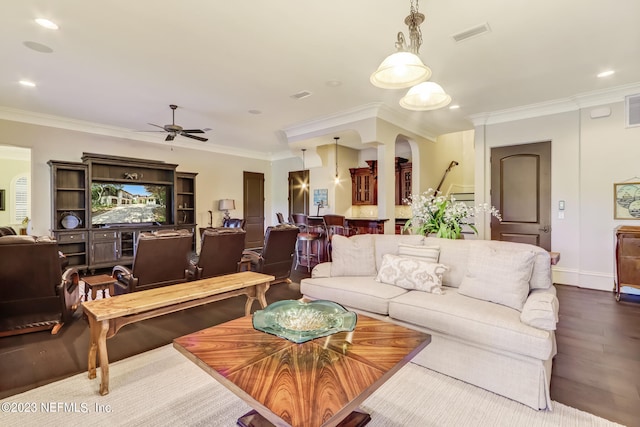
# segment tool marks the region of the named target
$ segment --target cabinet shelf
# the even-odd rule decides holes
[[[62,188],[58,187],[57,189],[56,187],[56,191],[84,191],[85,189],[84,187],[78,188]]]

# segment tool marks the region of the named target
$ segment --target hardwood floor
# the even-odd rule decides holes
[[[628,426],[640,426],[640,296],[632,296],[624,295],[620,302],[616,302],[613,293],[560,285],[556,285],[560,304],[560,320],[556,334],[558,353],[554,360],[551,385],[551,396],[554,400]]]
[[[557,332],[558,354],[554,360],[551,385],[551,396],[553,400],[631,427],[640,427],[640,296],[625,296],[617,303],[612,293],[557,285],[560,308],[560,319]],[[70,325],[65,325],[57,336],[51,336],[47,331],[0,338],[0,398],[4,398],[87,370],[88,327],[85,320],[78,318]],[[125,326],[108,344],[110,361],[116,361],[169,343],[175,338],[244,315],[244,296],[230,299]],[[268,302],[284,299],[296,299],[301,297],[298,286],[281,284],[271,288],[267,294]],[[306,268],[301,268],[291,275],[295,283],[307,276]]]

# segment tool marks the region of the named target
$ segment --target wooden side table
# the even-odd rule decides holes
[[[84,277],[83,280],[85,284],[85,302],[88,301],[89,288],[91,291],[91,299],[95,300],[97,296],[97,292],[101,290],[103,298],[106,298],[105,290],[109,289],[109,295],[112,296],[114,295],[114,286],[117,280],[110,276],[105,274]]]

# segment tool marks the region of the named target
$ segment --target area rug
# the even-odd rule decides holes
[[[13,396],[1,401],[0,426],[66,426],[71,425],[94,426],[236,426],[236,419],[250,410],[249,406],[172,347],[168,345],[110,364],[110,393],[104,397],[98,394],[99,378],[90,381],[84,373]],[[621,426],[585,412],[554,402],[552,412],[536,411],[518,403],[412,363],[409,363],[364,402],[361,408],[370,413],[372,418],[369,427],[430,426],[525,426],[529,427],[572,426]]]

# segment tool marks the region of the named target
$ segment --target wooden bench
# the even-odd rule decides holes
[[[248,271],[141,291],[83,303],[82,306],[90,324],[90,342],[88,354],[88,375],[90,380],[96,378],[96,362],[99,357],[101,373],[100,395],[106,395],[109,391],[109,367],[106,339],[114,336],[122,326],[132,323],[239,295],[246,295],[245,314],[249,316],[254,300],[258,300],[263,308],[267,305],[265,295],[271,281],[275,280],[274,276]]]

